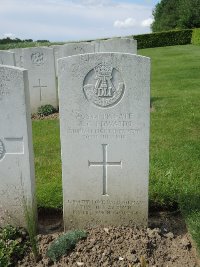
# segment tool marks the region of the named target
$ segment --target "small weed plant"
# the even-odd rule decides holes
[[[52,114],[56,112],[56,110],[52,105],[48,104],[49,105],[44,105],[38,108],[38,112],[37,112],[39,116],[47,116]]]
[[[27,226],[27,231],[29,236],[30,244],[30,245],[32,249],[33,254],[36,260],[37,260],[38,256],[38,246],[36,238],[36,220],[35,210],[29,210],[25,205],[25,215]]]
[[[87,233],[85,231],[81,230],[74,230],[76,231],[71,231],[65,234],[64,234],[55,240],[50,246],[47,252],[47,256],[52,260],[55,262],[62,256],[64,255],[75,247],[76,243],[80,240],[87,237]]]
[[[25,253],[29,247],[30,245],[28,235],[23,228],[16,228],[10,225],[5,226],[7,227],[1,228],[0,229],[0,266],[3,267],[12,267],[16,266],[17,262],[24,257]]]

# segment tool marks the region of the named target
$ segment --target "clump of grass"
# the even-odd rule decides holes
[[[52,114],[56,112],[56,110],[52,105],[48,104],[46,105],[44,105],[38,108],[38,110],[37,114],[40,116],[47,116]]]
[[[16,266],[17,262],[24,257],[25,254],[27,250],[30,246],[29,239],[27,232],[23,229],[18,227],[16,228],[10,225],[8,225],[3,228],[0,228],[0,267]]]
[[[76,231],[71,231],[61,236],[53,242],[52,243],[49,248],[46,255],[52,260],[55,262],[63,255],[67,253],[69,251],[73,249],[78,241],[83,238],[86,238],[87,234],[85,231],[81,230],[74,230]]]
[[[35,260],[37,260],[39,254],[38,251],[38,246],[36,238],[37,234],[36,233],[36,217],[35,210],[28,210],[28,208],[26,208],[25,211],[25,215],[27,226],[28,236],[29,234],[30,245],[32,249],[33,255],[34,253]]]

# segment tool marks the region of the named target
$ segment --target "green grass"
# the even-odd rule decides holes
[[[62,198],[61,159],[60,145],[59,126],[59,120],[43,120],[41,121],[33,121],[33,135],[34,145],[35,161],[36,183],[36,190],[38,207],[47,208],[62,208]]]
[[[188,45],[184,46],[165,47],[139,50],[138,54],[151,57],[152,63],[151,99],[154,110],[151,114],[150,175],[150,208],[173,208],[178,205],[184,216],[191,233],[200,248],[200,181],[199,177],[200,169],[200,83],[200,50],[199,46]],[[57,208],[62,207],[61,169],[60,154],[59,127],[59,122],[55,120],[53,121],[33,121],[33,128],[36,168],[36,173],[38,206],[43,207]]]
[[[200,248],[200,165],[200,62],[200,48],[197,46],[187,45],[185,46],[178,46],[140,50],[139,54],[152,57],[152,74],[151,93],[152,103],[155,111],[151,113],[151,143],[150,150],[151,154],[150,169],[150,206],[173,207],[177,203],[185,218],[191,233]]]

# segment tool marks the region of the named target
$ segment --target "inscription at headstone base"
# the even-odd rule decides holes
[[[27,227],[27,215],[33,215],[33,223],[36,218],[34,192],[34,167],[32,141],[32,136],[30,112],[30,104],[28,84],[28,74],[26,70],[15,67],[11,67],[0,65],[0,182],[0,227],[9,224],[20,226]]]
[[[28,69],[29,81],[30,94],[31,108],[31,112],[33,113],[37,112],[38,108],[43,105],[50,104],[57,108],[58,104],[57,89],[56,83],[55,64],[53,52],[53,48],[37,47],[32,48],[27,48],[23,49],[23,64],[24,68]]]
[[[66,230],[76,228],[101,225],[146,225],[148,214],[148,179],[149,157],[149,125],[150,103],[150,62],[149,58],[135,55],[118,53],[95,53],[68,57],[58,61],[59,77],[59,86],[61,138],[62,159],[64,224]]]

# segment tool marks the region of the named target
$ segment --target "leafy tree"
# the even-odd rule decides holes
[[[200,0],[161,0],[155,7],[153,11],[154,21],[152,24],[152,31],[154,32],[158,31],[162,31],[174,29],[180,29],[191,28],[200,27]]]
[[[200,0],[183,0],[181,1],[182,5],[181,3],[179,14],[180,12],[179,20],[178,24],[179,28],[196,28],[200,27]]]

